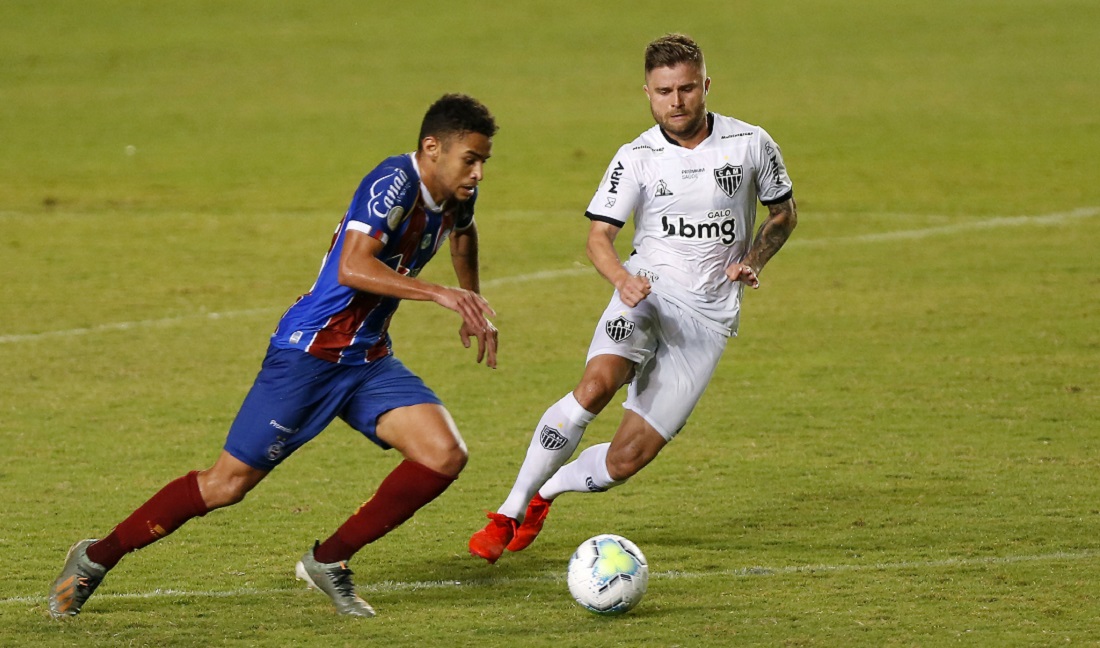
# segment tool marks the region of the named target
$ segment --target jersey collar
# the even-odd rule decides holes
[[[438,212],[442,210],[442,205],[435,202],[431,196],[430,192],[424,184],[416,157],[416,153],[414,152],[408,154],[418,179],[421,197],[427,209],[433,212]]]
[[[715,117],[714,113],[708,111],[707,116],[707,138],[713,133]],[[682,145],[673,139],[662,127],[658,125],[658,128],[665,140],[671,144],[682,148]],[[703,141],[707,141],[705,137]]]

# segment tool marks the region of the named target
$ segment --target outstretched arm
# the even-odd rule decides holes
[[[758,275],[765,265],[779,250],[784,244],[797,225],[797,207],[793,197],[785,201],[769,206],[769,216],[759,229],[751,247],[743,259],[727,268],[726,274],[732,281],[741,281],[755,288],[759,287]]]
[[[613,243],[621,228],[602,221],[592,220],[586,246],[587,254],[599,273],[617,289],[624,303],[632,307],[636,305],[649,295],[651,288],[648,279],[630,274],[623,266]]]
[[[475,292],[464,288],[453,288],[432,283],[398,273],[377,258],[383,248],[382,242],[362,232],[352,230],[346,232],[338,270],[338,280],[343,285],[361,291],[383,296],[422,301],[431,301],[460,314],[463,319],[463,327],[487,335],[492,326],[486,317],[497,315],[485,299]],[[495,348],[489,364],[495,367]]]

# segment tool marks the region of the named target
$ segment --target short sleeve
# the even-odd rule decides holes
[[[759,148],[757,152],[758,158],[757,192],[761,203],[765,205],[777,204],[788,200],[793,194],[793,186],[785,166],[779,146],[774,141],[766,131],[760,128]]]
[[[364,178],[356,192],[349,209],[347,228],[365,233],[386,243],[395,230],[403,221],[414,200],[418,186],[410,172],[399,165],[383,163]]]
[[[609,223],[620,227],[625,224],[636,207],[641,194],[640,184],[635,167],[628,154],[629,146],[623,146],[616,154],[609,165],[597,190],[586,211],[586,216],[590,219]]]

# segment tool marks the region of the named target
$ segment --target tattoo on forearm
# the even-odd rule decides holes
[[[777,253],[787,240],[797,224],[797,207],[795,202],[792,198],[782,203],[769,206],[769,217],[759,230],[753,244],[742,262],[749,265],[758,271]]]

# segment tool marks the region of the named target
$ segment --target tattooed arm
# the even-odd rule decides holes
[[[779,250],[784,244],[797,225],[797,208],[794,198],[792,197],[786,201],[769,206],[769,216],[760,228],[752,245],[742,261],[731,265],[725,272],[732,281],[741,281],[756,289],[759,285],[758,275],[765,265]]]

